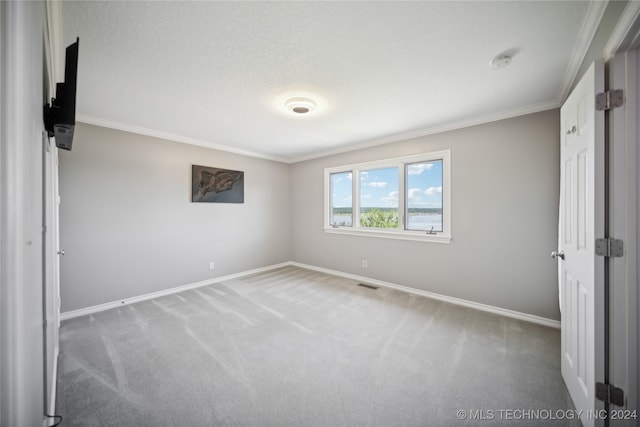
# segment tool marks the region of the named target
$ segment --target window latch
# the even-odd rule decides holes
[[[432,225],[431,229],[426,231],[426,234],[433,235],[437,234],[438,233],[434,231],[434,227]]]

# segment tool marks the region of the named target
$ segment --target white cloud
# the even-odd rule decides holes
[[[398,193],[397,191],[393,191],[389,193],[387,197],[382,197],[380,200],[386,203],[393,204],[397,203],[398,197]]]
[[[375,181],[368,184],[369,186],[379,188],[383,188],[387,186],[387,182],[383,182]]]
[[[365,194],[361,195],[361,198],[364,199],[371,199],[372,197],[372,195],[368,194]]]
[[[345,174],[342,173],[338,174],[332,175],[335,183],[340,182],[344,180],[345,178],[349,180],[352,180],[352,173]]]
[[[412,200],[419,200],[422,193],[422,191],[418,188],[410,188],[408,192],[408,198]]]
[[[418,175],[422,174],[422,172],[426,170],[430,170],[433,166],[433,163],[420,163],[416,164],[412,164],[408,166],[408,174],[411,175]]]
[[[428,195],[431,195],[442,194],[442,186],[438,186],[440,187],[430,187],[424,192]]]

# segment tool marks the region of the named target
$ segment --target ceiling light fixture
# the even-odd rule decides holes
[[[493,58],[490,62],[490,66],[494,69],[501,69],[506,67],[510,65],[512,61],[512,56],[508,55],[500,55]]]
[[[305,115],[311,113],[315,111],[317,107],[317,103],[313,100],[309,98],[301,97],[295,97],[289,99],[285,101],[285,106],[289,112],[293,113],[297,115]]]

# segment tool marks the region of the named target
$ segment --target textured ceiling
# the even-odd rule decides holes
[[[352,2],[330,1],[278,2],[65,2],[61,5],[65,46],[80,37],[77,120],[283,161],[293,161],[493,119],[557,107],[567,93],[598,22],[593,4],[585,1]],[[321,106],[314,114],[301,117],[286,113],[282,104],[289,96],[312,95]],[[507,52],[514,56],[508,68],[494,70],[488,65],[493,56]]]

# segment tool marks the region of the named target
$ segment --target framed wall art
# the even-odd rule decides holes
[[[196,165],[192,165],[192,202],[221,203],[244,203],[244,172],[205,166]]]

